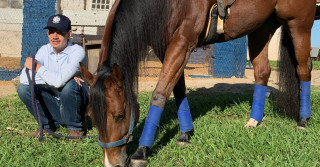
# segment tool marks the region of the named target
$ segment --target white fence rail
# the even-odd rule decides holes
[[[63,10],[63,14],[70,18],[71,21],[73,26],[92,26],[90,27],[99,26],[104,26],[106,22],[107,17],[109,13],[109,11],[87,11]]]

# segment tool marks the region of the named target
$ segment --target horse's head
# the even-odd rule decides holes
[[[132,105],[126,100],[122,82],[123,82],[123,76],[120,68],[117,64],[111,69],[98,73],[102,75],[93,75],[81,64],[81,72],[86,82],[90,87],[90,98],[88,106],[88,115],[92,118],[93,122],[97,128],[99,134],[98,141],[103,150],[103,162],[104,166],[124,166],[127,158],[126,149],[127,143],[130,142],[132,131],[134,124],[139,119],[139,108],[137,103]]]

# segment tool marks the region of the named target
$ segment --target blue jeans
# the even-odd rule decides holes
[[[82,87],[78,85],[74,79],[70,79],[64,87],[56,89],[48,85],[43,84],[39,84],[35,85],[35,89],[36,100],[40,114],[42,122],[44,128],[53,130],[57,129],[61,125],[66,125],[69,130],[83,130],[85,113],[88,102],[88,86],[82,82]],[[20,84],[17,89],[18,95],[29,111],[35,117],[34,111],[32,107],[31,95],[29,85],[24,85]]]

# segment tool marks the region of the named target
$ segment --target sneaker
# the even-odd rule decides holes
[[[84,134],[84,131],[80,130],[69,130],[68,132],[68,136],[73,137],[79,137],[84,136],[85,132]]]

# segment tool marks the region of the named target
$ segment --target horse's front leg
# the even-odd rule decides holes
[[[255,87],[254,91],[253,100],[251,111],[250,118],[244,128],[255,127],[262,121],[264,113],[265,102],[267,94],[267,84],[271,71],[268,58],[268,46],[272,36],[277,28],[272,24],[267,24],[268,22],[252,33],[248,35],[248,44],[250,60],[251,60],[254,68]]]
[[[190,44],[188,39],[181,35],[177,32],[172,41],[167,48],[166,53],[160,75],[159,80],[155,89],[152,95],[151,101],[147,117],[145,123],[144,128],[139,141],[139,146],[135,153],[131,156],[131,165],[136,166],[143,166],[148,162],[146,154],[147,150],[153,145],[156,133],[164,107],[169,97],[182,74],[191,52],[196,45]],[[187,121],[188,122],[186,127],[184,130],[187,132],[192,129],[192,121],[190,111],[185,112],[185,108],[189,108],[185,96],[181,97],[180,96],[177,98],[182,100],[178,102],[178,106],[181,111],[177,111],[183,114],[184,120],[191,120],[191,123]],[[178,89],[175,90],[178,91]]]
[[[186,94],[186,90],[184,73],[183,72],[173,90],[174,95],[176,103],[177,109],[178,107],[178,113],[177,111],[179,121],[180,129],[180,135],[177,141],[177,144],[182,146],[190,144],[190,133],[193,128],[193,123],[192,119],[189,105]]]

